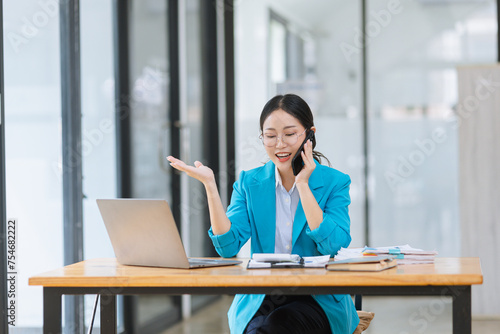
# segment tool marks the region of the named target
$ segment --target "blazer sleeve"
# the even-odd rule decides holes
[[[247,242],[251,235],[251,230],[249,218],[246,192],[245,185],[245,173],[243,170],[235,184],[234,182],[230,205],[228,206],[226,214],[231,223],[231,227],[229,231],[220,235],[214,235],[211,227],[209,230],[208,233],[218,254],[223,257],[235,257],[243,245]]]
[[[349,188],[351,181],[348,175],[341,173],[337,183],[331,189],[329,193],[325,195],[326,201],[324,205],[323,216],[323,220],[317,229],[311,231],[308,225],[305,233],[317,244],[317,250],[322,254],[333,256],[337,254],[341,247],[347,248],[351,241],[350,230],[350,220],[348,210],[348,206],[350,203]]]

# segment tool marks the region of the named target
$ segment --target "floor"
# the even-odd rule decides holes
[[[452,333],[451,322],[451,299],[424,297],[363,297],[363,310],[375,312],[375,317],[370,326],[364,333],[369,334],[387,333],[404,334],[441,334]],[[196,334],[200,333],[211,334],[229,334],[226,314],[233,297],[224,296],[219,301],[195,314],[188,320],[178,324],[161,334]],[[472,333],[483,334],[500,334],[500,318],[489,320],[472,320]]]

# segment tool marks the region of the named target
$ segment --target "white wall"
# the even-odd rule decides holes
[[[458,121],[460,161],[460,205],[462,240],[462,256],[480,257],[485,282],[480,286],[472,286],[472,311],[474,315],[491,316],[500,317],[500,241],[500,231],[499,227],[500,213],[500,180],[498,173],[500,166],[500,64],[488,66],[480,66],[460,67],[458,71],[459,75],[459,90]]]

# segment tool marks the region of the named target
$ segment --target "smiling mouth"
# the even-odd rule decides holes
[[[290,158],[291,154],[292,153],[278,153],[280,154],[275,154],[276,158],[277,157],[280,162],[284,162],[288,160]]]

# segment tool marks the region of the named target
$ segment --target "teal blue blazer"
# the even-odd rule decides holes
[[[227,233],[215,236],[210,228],[209,233],[217,252],[223,257],[234,257],[251,237],[251,253],[274,253],[275,243],[276,212],[275,191],[275,164],[270,160],[265,166],[242,172],[233,187],[231,202],[227,209],[227,215],[231,223],[231,228]],[[316,167],[309,179],[309,186],[323,212],[323,220],[318,228],[313,231],[309,229],[301,203],[299,202],[294,219],[292,237],[292,254],[298,254],[302,256],[335,255],[341,247],[347,247],[350,243],[350,221],[348,213],[348,206],[350,202],[349,190],[350,180],[349,176],[329,167],[316,163]],[[360,322],[350,295],[314,295],[313,297],[323,309],[328,317],[332,333],[339,334],[351,334]],[[236,295],[228,312],[229,326],[232,334],[241,334],[264,300],[265,295]]]

